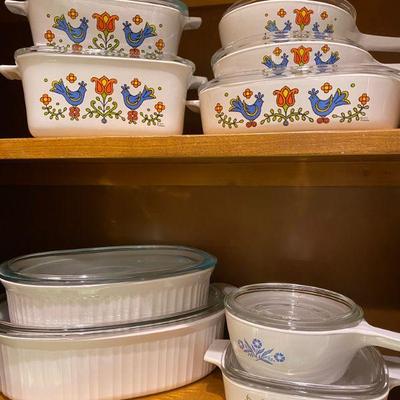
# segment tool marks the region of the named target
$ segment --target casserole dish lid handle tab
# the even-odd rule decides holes
[[[24,16],[28,16],[28,1],[10,0],[5,0],[5,4],[8,10],[11,12],[15,14]]]
[[[202,87],[204,85],[208,83],[208,79],[206,77],[194,76],[193,75],[191,82],[189,86],[189,90],[192,89],[198,89]],[[200,113],[200,101],[198,100],[190,100],[186,102],[186,105],[188,109],[195,113]]]
[[[191,111],[195,113],[200,113],[200,100],[189,100],[187,101],[186,102],[186,107]]]
[[[375,51],[396,52],[400,52],[400,37],[389,37],[373,35],[358,33],[359,36],[356,40],[359,45],[365,49],[369,51]]]
[[[204,357],[205,361],[214,365],[221,369],[225,353],[231,341],[227,340],[215,340],[209,348],[206,353]]]
[[[198,17],[186,17],[183,28],[185,30],[194,30],[199,29],[202,23],[202,18]]]
[[[392,389],[400,386],[400,357],[386,356],[384,356],[384,359],[389,372],[390,384],[390,389]]]
[[[10,80],[21,80],[21,75],[19,70],[17,66],[15,65],[0,65],[0,74],[1,74],[6,78]]]

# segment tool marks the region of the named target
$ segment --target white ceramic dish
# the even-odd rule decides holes
[[[323,36],[328,36],[332,34],[348,38],[352,40],[368,50],[400,51],[400,38],[375,36],[360,33],[356,25],[356,9],[346,0],[241,0],[229,8],[220,21],[219,28],[222,46],[226,47],[233,43],[246,37],[250,37],[254,35],[261,35],[267,32],[273,32],[279,34],[285,34],[289,32],[310,32]]]
[[[400,115],[400,76],[398,71],[375,65],[357,65],[353,66],[327,66],[320,68],[304,68],[288,69],[284,72],[276,71],[256,71],[220,77],[199,88],[199,101],[188,102],[192,110],[201,110],[203,128],[204,134],[259,133],[285,131],[303,131],[372,129],[392,129],[398,127]]]
[[[112,51],[131,52],[136,55],[141,54],[157,55],[166,52],[172,54],[177,54],[182,31],[189,29],[197,29],[201,24],[201,18],[190,18],[185,4],[178,0],[76,0],[72,2],[68,0],[5,0],[6,7],[13,13],[28,16],[35,45],[57,45],[68,46],[76,49],[89,48]]]
[[[105,328],[74,330],[46,330],[20,327],[4,322],[0,323],[0,384],[2,393],[12,400],[41,400],[45,399],[60,400],[117,400],[143,396],[180,387],[202,378],[212,371],[212,366],[203,361],[205,352],[214,340],[222,337],[224,328],[224,312],[222,303],[223,297],[221,293],[211,288],[209,305],[205,308],[177,318]]]
[[[76,53],[63,48],[51,48],[46,46],[20,50],[15,54],[16,66],[0,66],[0,73],[10,79],[22,79],[30,131],[33,136],[40,137],[89,136],[180,135],[183,130],[186,95],[188,87],[195,87],[205,82],[207,78],[193,77],[194,65],[189,61],[173,56],[161,56],[156,60],[145,58],[132,58],[121,53],[104,53],[100,51],[85,51]]]
[[[282,284],[258,284],[244,287],[233,292],[226,299],[225,304],[228,329],[234,352],[241,367],[250,373],[275,379],[329,384],[338,380],[343,376],[355,354],[361,349],[367,346],[377,346],[400,351],[400,334],[372,327],[363,318],[363,310],[349,299],[344,296],[322,289],[298,285]]]
[[[247,39],[219,51],[213,56],[212,65],[215,77],[239,73],[245,71],[278,69],[283,71],[287,68],[309,66],[320,67],[347,64],[365,64],[377,62],[368,52],[349,40],[337,38],[333,39],[329,38],[322,39],[314,35],[306,35],[298,36],[291,34],[282,36],[270,34],[261,39],[257,38]],[[400,69],[400,64],[390,64],[386,67]]]
[[[216,258],[202,251],[183,247],[163,246],[128,246],[106,248],[65,251],[36,254],[14,259],[0,266],[0,279],[6,289],[11,322],[23,326],[48,327],[54,328],[61,327],[94,326],[106,324],[116,324],[144,320],[184,312],[201,307],[207,304],[210,277],[216,264]]]
[[[279,381],[267,379],[249,374],[242,369],[236,359],[228,341],[217,340],[206,353],[205,360],[216,365],[222,370],[226,397],[227,400],[262,400],[266,399],[283,400],[303,400],[307,399],[330,400],[384,400],[388,398],[390,389],[400,385],[400,358],[393,359],[386,363],[378,351],[373,348],[369,348],[359,351],[351,363],[348,370],[341,380],[331,385],[318,385],[310,383],[296,383],[288,381]]]

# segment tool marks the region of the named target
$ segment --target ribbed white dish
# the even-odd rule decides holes
[[[125,399],[147,395],[180,387],[202,378],[211,372],[213,367],[203,361],[204,354],[214,340],[222,337],[224,325],[224,311],[220,308],[204,317],[144,330],[135,329],[121,332],[79,336],[79,334],[64,337],[43,337],[32,335],[13,337],[12,331],[0,334],[0,346],[1,352],[0,373],[1,391],[11,400],[110,400]]]

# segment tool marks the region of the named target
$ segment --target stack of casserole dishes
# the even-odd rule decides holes
[[[220,22],[219,29],[223,48],[214,55],[212,62],[215,79],[199,87],[199,101],[191,101],[191,108],[201,110],[204,133],[209,134],[318,130],[379,129],[397,128],[400,118],[400,77],[397,64],[381,65],[366,50],[400,51],[400,38],[381,37],[359,33],[356,24],[356,9],[346,0],[243,0],[230,7]]]
[[[340,294],[319,288],[288,284],[260,284],[243,287],[232,292],[225,300],[226,315],[230,341],[215,341],[204,358],[222,369],[227,400],[247,399],[260,400],[271,396],[275,398],[360,399],[386,399],[391,387],[400,385],[400,358],[392,358],[390,374],[382,355],[371,346],[375,346],[400,351],[400,334],[373,327],[365,321],[362,309],[350,299]]]
[[[183,247],[161,246],[132,246],[45,253],[16,258],[0,266],[0,279],[6,289],[7,302],[3,299],[1,305],[0,340],[1,359],[0,378],[1,391],[11,399],[26,400],[61,399],[80,400],[127,399],[164,391],[186,385],[211,373],[212,367],[203,360],[205,352],[215,339],[222,338],[225,321],[222,290],[208,284],[217,259],[202,251]]]
[[[193,76],[195,68],[194,64],[177,56],[182,31],[186,29],[197,29],[201,24],[201,18],[189,18],[187,6],[179,0],[102,0],[95,2],[80,0],[6,0],[5,4],[11,12],[28,16],[35,47],[18,50],[15,55],[16,66],[0,66],[0,73],[10,79],[22,79],[25,96],[29,128],[32,135],[37,137],[86,136],[171,135],[182,134],[187,89],[197,87],[207,79]]]

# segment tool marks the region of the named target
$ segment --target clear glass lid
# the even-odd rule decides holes
[[[99,248],[52,252],[29,255],[13,259],[0,265],[0,279],[23,284],[38,285],[81,285],[114,283],[130,281],[145,281],[176,276],[214,268],[217,261],[215,257],[201,250],[175,246],[128,246],[120,247]]]
[[[116,0],[119,1],[124,1],[135,2],[152,4],[173,8],[179,11],[183,14],[187,15],[188,13],[188,9],[187,5],[183,2],[179,0]]]
[[[323,5],[329,4],[327,5],[335,6],[345,11],[351,15],[355,20],[357,15],[355,7],[347,0],[239,0],[232,5],[226,12],[225,15],[231,12],[247,6],[250,6],[257,3],[264,3],[283,2],[287,4],[291,4],[302,3],[304,7],[304,5],[308,3],[313,3],[316,5],[320,4]]]
[[[250,374],[243,369],[239,364],[230,344],[224,355],[222,366],[222,371],[225,376],[234,381],[247,387],[250,387],[264,391],[272,392],[305,398],[329,399],[344,400],[358,399],[363,400],[380,398],[389,392],[389,382],[388,371],[382,356],[379,351],[372,347],[366,348],[358,352],[352,361],[345,375],[338,382],[328,385],[322,385],[310,383],[298,383],[287,381],[280,381],[257,376]]]
[[[227,298],[225,303],[227,310],[238,318],[271,328],[302,331],[327,331],[348,328],[358,325],[363,318],[363,310],[350,299],[340,294],[327,290],[313,287],[290,284],[270,283],[246,286],[235,291]]]
[[[83,339],[101,336],[103,338],[110,336],[138,333],[143,334],[154,331],[167,329],[170,327],[176,328],[181,325],[187,326],[192,323],[203,320],[212,316],[223,312],[223,308],[224,292],[218,287],[211,284],[208,298],[208,302],[206,306],[186,312],[173,315],[164,316],[153,319],[125,323],[118,325],[112,324],[95,327],[87,327],[65,328],[61,329],[53,328],[47,328],[27,327],[13,324],[9,322],[8,309],[4,294],[0,301],[0,335],[11,337],[15,337],[33,339],[39,338],[50,339]]]

